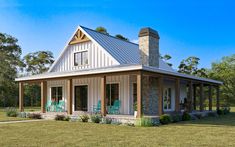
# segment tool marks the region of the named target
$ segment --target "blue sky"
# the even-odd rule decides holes
[[[0,32],[10,34],[18,39],[23,51],[23,55],[39,50],[51,50],[56,58],[78,25],[82,25],[94,29],[98,26],[104,26],[111,35],[119,34],[123,35],[131,40],[137,40],[140,28],[148,26],[158,31],[160,35],[160,50],[161,54],[169,54],[173,57],[171,61],[175,68],[179,65],[180,61],[190,56],[196,56],[201,59],[201,63],[200,67],[210,68],[212,61],[218,61],[221,57],[233,54],[235,53],[235,1],[221,0],[177,0],[133,1],[121,0],[117,1],[105,0],[101,1],[73,0],[12,0],[0,0]]]

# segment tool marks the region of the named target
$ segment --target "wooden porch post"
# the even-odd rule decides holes
[[[106,76],[102,76],[101,79],[101,112],[102,116],[106,116]]]
[[[193,87],[193,110],[196,110],[196,96],[197,98],[196,94],[197,86],[195,84]]]
[[[67,112],[69,115],[72,114],[72,91],[73,87],[72,83],[72,79],[68,79],[67,82],[67,92],[68,90],[67,99]]]
[[[218,111],[220,107],[219,96],[220,98],[220,89],[219,84],[216,88],[216,107]]]
[[[203,108],[204,94],[203,83],[201,83],[200,86],[200,111],[203,111],[204,108]]]
[[[208,93],[209,99],[209,111],[212,111],[212,87],[213,86],[209,85],[209,89]]]
[[[47,97],[47,82],[46,81],[42,81],[41,84],[41,112],[43,113],[47,112],[45,111],[46,109],[45,108]]]
[[[193,93],[193,83],[191,80],[189,83],[189,94],[188,107],[188,111],[191,112],[192,111],[192,107]]]
[[[175,111],[178,112],[180,111],[180,104],[179,106],[180,100],[180,80],[178,77],[175,82]]]
[[[141,118],[142,116],[142,80],[143,76],[141,71],[140,74],[137,75],[137,118]]]
[[[158,115],[162,115],[163,113],[163,78],[161,75],[158,79]]]
[[[22,112],[24,111],[23,103],[25,102],[23,102],[24,96],[24,86],[23,82],[19,82],[19,111]]]

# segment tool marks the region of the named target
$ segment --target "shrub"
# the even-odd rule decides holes
[[[27,113],[25,112],[19,112],[18,115],[18,117],[22,118],[26,118],[27,117]]]
[[[55,120],[58,120],[63,121],[65,119],[65,115],[61,115],[57,114],[55,118]]]
[[[213,112],[208,112],[208,117],[217,117],[219,115],[217,113]]]
[[[67,115],[64,119],[64,121],[70,121],[71,118],[68,116]]]
[[[136,121],[136,125],[138,126],[149,127],[153,126],[153,124],[151,118],[141,117],[143,118],[141,118]]]
[[[108,117],[105,117],[103,120],[105,124],[111,124],[112,123],[112,119]]]
[[[198,113],[197,113],[193,115],[199,119],[202,119],[203,118],[202,114]]]
[[[82,122],[88,122],[89,118],[90,117],[86,114],[82,114],[84,115],[80,115],[80,118]]]
[[[224,107],[222,108],[223,114],[227,114],[230,113],[230,107]]]
[[[175,123],[181,121],[181,116],[178,114],[174,114],[170,117],[172,118],[172,122]]]
[[[224,111],[220,109],[217,109],[217,114],[219,115],[223,115],[224,113]]]
[[[96,115],[91,115],[91,121],[95,123],[100,123],[102,117],[100,116],[102,115],[94,114]]]
[[[188,112],[184,112],[182,116],[182,121],[187,121],[191,120],[191,117],[189,113]]]
[[[165,124],[167,124],[171,122],[171,118],[170,115],[166,114],[164,114],[160,116],[160,123],[164,125]]]
[[[28,116],[28,118],[35,119],[42,119],[42,117],[40,113],[29,113]]]
[[[10,107],[6,109],[6,116],[11,117],[17,117],[18,112],[17,111],[15,108],[11,107]]]

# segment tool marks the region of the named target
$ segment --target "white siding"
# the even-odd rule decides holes
[[[59,72],[77,70],[82,69],[97,68],[110,66],[115,65],[119,65],[119,63],[102,48],[97,45],[91,41],[87,42],[86,42],[73,45],[68,45],[65,51],[59,59],[51,71],[52,72]],[[88,65],[82,66],[74,66],[74,53],[78,52],[82,52],[80,51],[88,51]]]
[[[75,86],[84,85],[88,85],[88,111],[91,112],[92,110],[93,105],[97,105],[99,99],[100,100],[101,99],[100,94],[100,87],[101,83],[100,82],[100,78],[96,77],[98,78],[87,78],[73,79],[73,91],[72,89],[73,96],[73,100],[72,109],[74,112],[74,88]],[[120,75],[122,76],[117,76],[107,77],[106,83],[118,83],[119,85],[119,98],[121,102],[120,113],[123,114],[130,114],[131,110],[130,104],[129,83],[129,76],[127,75]],[[65,107],[67,111],[67,88],[66,90],[67,84],[65,80],[59,80],[57,81],[48,81],[48,85],[47,83],[48,89],[48,99],[51,99],[51,93],[50,91],[51,87],[63,86],[63,100],[65,100]]]

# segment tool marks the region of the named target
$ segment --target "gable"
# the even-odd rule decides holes
[[[113,58],[110,54],[97,43],[87,34],[79,27],[75,33],[73,35],[58,58],[51,67],[48,72],[58,72],[71,71],[83,69],[99,68],[104,67],[116,65],[119,65],[119,62]],[[80,52],[84,52],[82,51],[87,51],[88,53],[88,63],[87,65],[79,66],[75,66],[74,63],[74,53]]]

